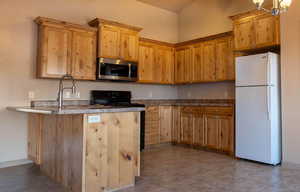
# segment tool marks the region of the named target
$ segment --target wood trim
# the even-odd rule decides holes
[[[147,43],[151,43],[163,46],[166,46],[174,48],[176,44],[172,43],[165,42],[157,40],[155,40],[147,38],[140,37],[140,42]]]
[[[229,31],[227,32],[221,33],[209,36],[204,37],[191,40],[182,42],[175,44],[175,47],[178,47],[190,45],[206,41],[213,40],[224,37],[231,36],[233,35],[233,31]]]
[[[88,24],[93,27],[99,27],[99,25],[103,24],[112,25],[120,27],[129,29],[135,31],[139,32],[143,29],[142,28],[129,25],[121,23],[114,21],[108,20],[97,18],[95,18],[95,19],[89,22]]]
[[[38,16],[40,17],[38,17],[33,21],[37,23],[37,24],[44,25],[58,25],[68,27],[72,27],[78,29],[82,29],[86,30],[91,31],[93,32],[98,30],[97,28],[86,26],[78,24],[70,23],[71,22],[62,21],[50,18],[42,17]]]
[[[239,13],[235,15],[229,16],[230,19],[235,20],[236,20],[247,17],[254,17],[260,15],[267,14],[271,14],[262,10],[252,9],[254,10],[246,11],[248,12]],[[268,4],[270,5],[264,6],[266,9],[271,9],[272,7],[272,5]]]

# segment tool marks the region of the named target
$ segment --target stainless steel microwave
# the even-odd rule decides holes
[[[122,81],[137,81],[138,71],[138,64],[137,62],[133,62],[116,59],[104,58],[98,58],[97,61],[97,79],[100,80]]]

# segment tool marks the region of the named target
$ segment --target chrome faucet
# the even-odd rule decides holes
[[[63,102],[64,90],[68,90],[66,89],[72,90],[72,94],[75,94],[76,92],[76,82],[74,78],[70,75],[65,75],[60,79],[59,86],[58,96],[57,100],[59,109],[61,109],[63,106]],[[64,87],[63,82],[65,80],[71,80],[72,82],[72,87]]]

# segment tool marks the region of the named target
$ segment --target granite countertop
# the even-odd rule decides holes
[[[172,100],[166,99],[161,99],[159,100],[134,100],[131,102],[135,103],[139,103],[144,104],[147,106],[161,105],[162,106],[202,106],[234,106],[235,104],[235,100],[233,99],[170,99]]]
[[[48,114],[64,115],[69,114],[82,114],[101,113],[122,112],[138,112],[143,111],[146,109],[142,107],[128,107],[112,106],[92,105],[75,105],[73,106],[65,106],[61,109],[60,109],[56,106],[39,106],[33,107],[35,106],[29,107],[31,106],[23,107],[7,107],[8,110],[14,111],[31,113]]]

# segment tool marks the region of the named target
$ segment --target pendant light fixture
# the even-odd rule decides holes
[[[253,0],[253,2],[256,6],[258,10],[263,10],[267,12],[269,12],[273,15],[279,15],[279,14],[287,11],[287,10],[290,6],[292,2],[292,0],[273,0],[273,8],[270,10],[263,7],[264,0]]]

